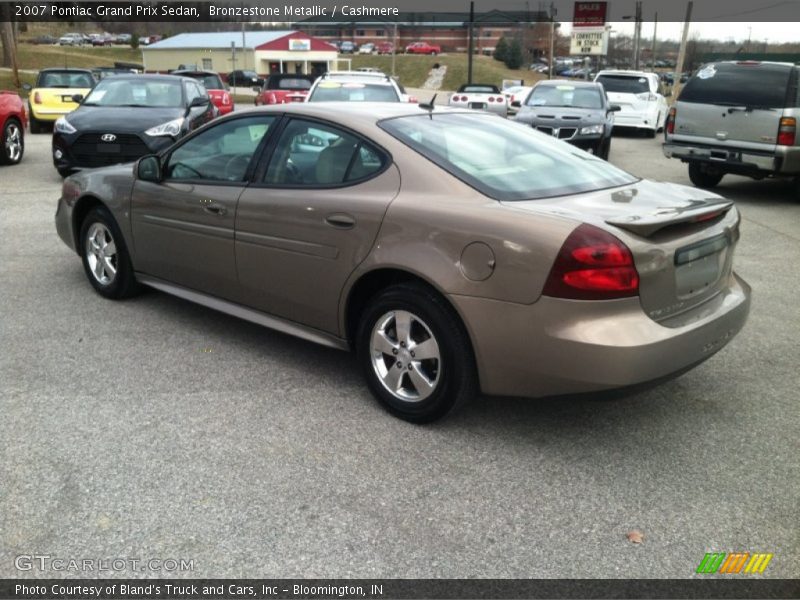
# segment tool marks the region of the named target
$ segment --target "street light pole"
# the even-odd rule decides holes
[[[554,74],[554,68],[555,58],[554,54],[555,44],[555,18],[556,10],[553,3],[551,1],[550,8],[550,56],[548,79],[552,79]]]
[[[652,70],[654,73],[655,71],[657,40],[658,15],[656,11],[654,19],[654,25],[652,47],[651,52]]]
[[[640,66],[640,44],[641,34],[642,12],[642,4],[641,0],[636,1],[635,16],[634,48],[634,70],[639,70]]]

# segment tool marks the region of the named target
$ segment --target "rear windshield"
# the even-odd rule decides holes
[[[206,89],[217,89],[215,90],[225,89],[219,76],[214,74],[196,74],[194,75],[187,75],[187,76],[199,81],[203,84]]]
[[[462,85],[458,90],[459,93],[479,93],[496,94],[500,93],[498,88],[496,86],[484,85]]]
[[[64,71],[47,71],[49,72],[40,73],[37,87],[48,88],[91,88],[95,83],[93,76],[88,73]]]
[[[687,83],[678,98],[682,102],[712,104],[728,106],[761,106],[771,108],[781,108],[787,106],[787,89],[790,83],[791,67],[779,65],[755,64],[715,63],[703,66]],[[789,106],[797,106],[796,92]]]
[[[391,85],[378,85],[363,83],[343,83],[331,81],[324,81],[319,84],[307,101],[312,102],[342,101],[351,102],[399,102],[400,98]]]
[[[648,80],[644,77],[617,75],[599,75],[596,81],[602,83],[606,92],[625,93],[636,94],[648,92],[650,91]]]
[[[309,90],[312,84],[308,79],[300,78],[270,78],[267,82],[267,89],[298,90]]]
[[[527,100],[527,106],[569,107],[573,108],[600,109],[604,105],[600,92],[597,88],[577,87],[570,85],[540,85],[535,88]]]
[[[514,122],[483,113],[465,114],[437,114],[433,113],[383,120],[379,124],[383,129],[448,172],[491,198],[507,201],[543,198],[592,191],[629,184],[638,181],[635,177],[588,153]]]

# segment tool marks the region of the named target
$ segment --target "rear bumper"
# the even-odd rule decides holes
[[[792,175],[800,173],[800,147],[777,147],[775,153],[763,152],[731,147],[715,146],[668,141],[663,146],[663,152],[666,157],[680,159],[686,162],[693,161],[698,161],[716,164],[725,171],[744,173],[756,171],[760,172]]]
[[[32,117],[38,121],[55,122],[57,119],[70,113],[77,108],[77,105],[62,109],[38,108],[40,109],[31,108]]]
[[[660,325],[645,315],[637,298],[600,302],[574,301],[543,297],[532,305],[522,305],[464,296],[451,296],[452,301],[467,323],[477,358],[482,392],[493,395],[537,397],[599,391],[626,387],[675,376],[704,361],[726,345],[743,327],[749,313],[751,290],[744,281],[732,273],[728,286],[713,299],[680,318],[681,326]]]
[[[658,127],[658,114],[654,111],[621,111],[614,114],[614,128],[627,128],[650,129],[656,130]]]

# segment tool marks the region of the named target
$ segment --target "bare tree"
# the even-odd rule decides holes
[[[16,37],[14,32],[14,28],[10,20],[11,5],[7,3],[0,3],[0,42],[3,48],[3,55],[2,66],[12,68],[13,80],[15,86],[19,88],[21,84],[17,67],[16,50]]]

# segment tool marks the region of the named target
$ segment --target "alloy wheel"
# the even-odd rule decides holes
[[[371,355],[373,368],[384,388],[396,398],[406,402],[419,402],[429,397],[435,390],[439,383],[441,372],[441,354],[438,343],[429,326],[419,317],[405,310],[397,310],[386,313],[377,321],[371,333]]]
[[[12,163],[19,162],[22,152],[23,145],[21,129],[16,123],[9,123],[6,128],[5,143],[4,143],[7,160]]]
[[[118,260],[116,244],[109,230],[103,223],[95,222],[89,228],[86,238],[85,248],[86,256],[90,271],[98,283],[105,286],[111,284],[115,279],[117,272]]]

